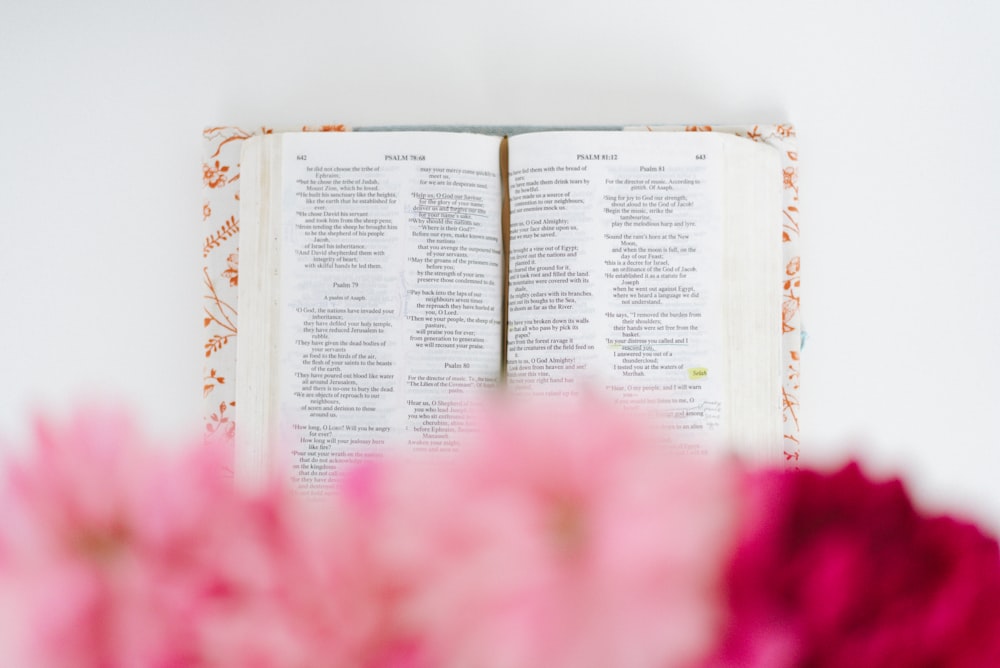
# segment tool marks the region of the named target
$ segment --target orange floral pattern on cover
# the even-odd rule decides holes
[[[274,130],[264,127],[251,131],[229,126],[207,128],[203,134],[203,159],[202,170],[204,199],[202,211],[203,240],[202,245],[204,287],[202,325],[204,330],[203,349],[205,360],[203,377],[205,432],[208,436],[217,434],[231,437],[235,428],[235,395],[236,339],[238,335],[238,310],[237,299],[239,272],[239,187],[241,146],[245,140],[257,134],[270,134]],[[324,125],[317,127],[302,126],[301,131],[347,131],[345,125]]]

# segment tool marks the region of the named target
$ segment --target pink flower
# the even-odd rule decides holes
[[[368,518],[372,541],[372,562],[395,586],[397,597],[392,625],[399,637],[415,638],[425,665],[496,667],[518,666],[575,667],[680,666],[698,657],[711,647],[723,616],[719,579],[730,548],[735,486],[730,472],[673,459],[647,444],[636,425],[610,409],[594,402],[571,408],[497,409],[486,417],[481,440],[454,463],[427,467],[385,467],[364,472],[349,487],[357,509]]]
[[[152,450],[120,416],[84,412],[64,428],[40,423],[35,453],[5,469],[0,480],[0,666],[43,668],[195,667],[236,668],[620,667],[953,666],[960,668],[1000,665],[1000,553],[996,541],[949,517],[928,518],[916,512],[899,482],[872,483],[854,465],[832,475],[806,472],[739,474],[731,467],[671,457],[622,414],[593,401],[573,406],[496,406],[483,417],[480,435],[456,459],[424,462],[385,459],[366,463],[345,476],[338,499],[306,507],[277,481],[255,495],[237,491],[221,473],[222,450],[201,447],[176,453]]]
[[[750,480],[753,501],[743,540],[730,571],[731,626],[717,665],[731,666],[906,667],[941,666],[968,668],[1000,665],[1000,555],[996,541],[983,535],[976,527],[945,517],[925,517],[916,512],[899,481],[873,483],[853,464],[832,475],[808,472],[762,474]]]
[[[113,668],[195,666],[257,668],[351,665],[372,631],[357,619],[365,614],[365,598],[349,595],[353,574],[365,565],[352,563],[341,538],[356,532],[341,514],[329,511],[320,520],[277,486],[257,495],[240,495],[221,474],[219,451],[201,447],[177,453],[157,452],[141,439],[123,417],[87,412],[63,428],[41,423],[35,451],[26,461],[9,466],[0,493],[0,666]]]
[[[204,508],[232,503],[218,474],[219,466],[209,455],[171,459],[148,448],[121,415],[81,414],[64,430],[45,423],[38,424],[36,449],[26,462],[9,465],[0,492],[0,652],[6,666],[158,666],[191,665],[196,629],[192,624],[191,583],[182,577],[183,565],[204,534]]]

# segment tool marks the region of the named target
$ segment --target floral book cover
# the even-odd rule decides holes
[[[204,374],[205,430],[207,435],[233,435],[237,416],[235,396],[236,340],[238,329],[240,155],[243,141],[255,135],[275,132],[274,128],[264,127],[248,130],[232,126],[207,127],[203,134],[203,154],[202,265],[204,292],[202,323],[204,338]],[[708,131],[729,133],[773,146],[780,152],[784,182],[782,216],[783,272],[774,279],[781,282],[783,292],[782,315],[782,405],[784,432],[784,457],[786,465],[796,468],[800,455],[799,396],[799,371],[801,347],[803,337],[800,310],[800,264],[799,241],[800,227],[797,138],[791,125],[686,126],[676,125],[628,126],[619,129],[630,131]],[[346,125],[337,125],[295,127],[294,131],[340,132],[351,130]]]

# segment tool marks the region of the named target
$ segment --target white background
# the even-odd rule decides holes
[[[0,430],[16,450],[36,410],[63,415],[81,401],[101,397],[130,404],[154,434],[172,438],[198,433],[201,410],[201,129],[210,124],[293,127],[309,124],[573,124],[793,122],[799,128],[803,233],[803,310],[809,337],[803,356],[804,463],[828,466],[857,455],[878,475],[905,474],[926,508],[962,512],[1000,530],[1000,440],[998,436],[1000,279],[1000,82],[1000,6],[995,2],[583,2],[285,2],[87,3],[1,0],[0,9]]]

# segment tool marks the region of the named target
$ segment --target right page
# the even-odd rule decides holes
[[[780,458],[780,290],[774,279],[780,266],[780,167],[773,149],[736,138],[706,133],[676,134],[601,132],[556,132],[521,135],[509,139],[510,245],[509,265],[507,379],[512,390],[537,396],[566,396],[588,391],[605,391],[626,407],[644,411],[661,429],[669,446],[688,453],[734,449],[761,461]]]

